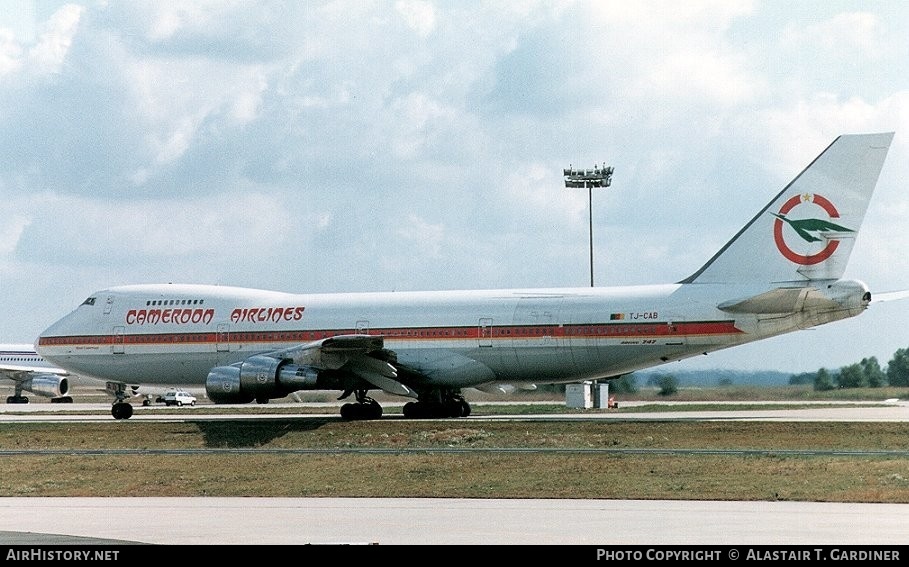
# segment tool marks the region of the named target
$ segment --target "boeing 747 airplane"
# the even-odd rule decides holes
[[[113,287],[92,293],[82,304],[41,333],[35,347],[46,359],[73,372],[108,381],[116,396],[111,415],[120,420],[132,416],[127,383],[203,388],[214,403],[264,402],[304,390],[336,390],[355,400],[340,407],[344,419],[377,419],[383,408],[368,393],[378,390],[414,399],[402,407],[406,418],[462,417],[471,414],[461,390],[612,379],[630,372],[860,315],[871,303],[871,292],[862,281],[841,279],[894,134],[841,135],[697,271],[676,283],[643,286],[407,292],[300,294],[208,285],[149,284]]]
[[[72,398],[69,394],[69,372],[50,364],[37,353],[32,345],[24,344],[1,344],[0,349],[0,377],[12,380],[16,392],[7,398],[7,404],[23,404],[29,402],[29,398],[23,395],[24,390],[40,396],[50,398],[51,402],[64,403],[72,403]]]

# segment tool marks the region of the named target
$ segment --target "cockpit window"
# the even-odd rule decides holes
[[[83,305],[94,305],[95,303],[96,298],[94,297],[88,297],[83,303]]]

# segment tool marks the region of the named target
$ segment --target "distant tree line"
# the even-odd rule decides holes
[[[815,391],[852,388],[878,388],[888,386],[909,386],[909,349],[897,349],[884,372],[875,356],[862,359],[859,363],[844,366],[835,371],[830,371],[825,368],[821,368],[815,372],[802,373],[794,375],[789,380],[789,384],[812,384]]]

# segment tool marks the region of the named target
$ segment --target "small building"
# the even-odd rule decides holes
[[[579,408],[588,409],[593,407],[593,382],[585,381],[586,382],[568,384],[565,386],[566,406],[572,408]]]
[[[568,384],[565,386],[566,406],[572,408],[580,408],[584,409],[597,408],[607,408],[614,407],[614,401],[610,399],[608,382],[598,383],[600,382],[586,381],[585,382]]]

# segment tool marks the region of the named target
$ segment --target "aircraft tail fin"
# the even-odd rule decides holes
[[[813,280],[837,280],[842,276],[894,134],[886,133],[842,135],[838,137],[700,269],[680,283],[779,283],[798,284]]]

